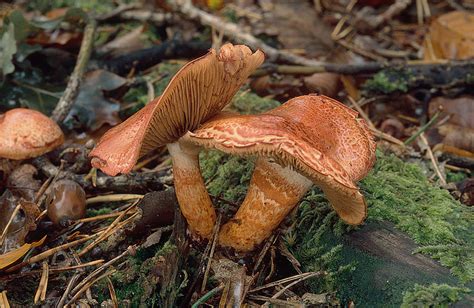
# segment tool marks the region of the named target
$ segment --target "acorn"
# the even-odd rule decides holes
[[[50,191],[47,195],[46,201],[47,207],[47,215],[52,222],[56,225],[67,226],[70,222],[84,217],[86,213],[86,193],[80,185],[71,180],[63,179],[53,184]]]

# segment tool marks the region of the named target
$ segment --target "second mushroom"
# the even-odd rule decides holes
[[[355,182],[363,178],[375,163],[375,141],[364,120],[358,118],[358,114],[341,103],[326,96],[307,95],[292,99],[281,106],[260,115],[220,115],[209,121],[198,129],[184,137],[185,141],[209,148],[215,148],[227,153],[248,156],[257,156],[257,162],[246,197],[235,216],[221,228],[219,239],[221,245],[231,247],[239,251],[251,251],[267,238],[310,188],[314,184],[320,187],[340,217],[349,224],[359,224],[366,218],[366,203]]]

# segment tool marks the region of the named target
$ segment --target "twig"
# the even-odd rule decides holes
[[[112,191],[119,192],[160,190],[164,189],[161,178],[166,174],[165,170],[157,172],[149,172],[133,173],[125,175],[121,175],[113,177],[104,175],[97,176],[96,186],[93,186],[91,182],[84,179],[84,175],[77,174],[67,171],[61,171],[61,178],[71,179],[79,184],[86,190]],[[58,168],[53,164],[44,156],[41,156],[33,160],[33,164],[44,173],[48,177],[53,176],[58,172]]]
[[[43,262],[42,267],[42,273],[40,281],[34,298],[34,303],[37,304],[39,300],[43,301],[45,300],[47,287],[49,274],[48,264],[47,262]]]
[[[220,213],[216,221],[213,232],[212,243],[208,258],[208,260],[204,274],[203,281],[201,287],[201,293],[205,290],[207,282],[210,269],[211,268],[212,260],[217,242],[221,223],[221,219],[222,215]]]
[[[325,273],[317,272],[307,272],[305,273],[304,273],[285,278],[275,281],[259,287],[253,289],[249,291],[249,293],[253,293],[261,290],[276,286],[302,278],[310,275],[317,274],[321,275]]]
[[[103,233],[92,242],[88,245],[80,252],[78,254],[79,257],[83,256],[86,253],[96,246],[96,245],[109,236],[116,230],[120,227],[119,223],[124,216],[133,208],[135,208],[135,207],[137,203],[136,201],[135,203],[128,207],[128,209],[122,212],[107,228]]]
[[[118,300],[116,294],[115,289],[111,280],[109,276],[107,276],[106,279],[107,279],[108,287],[111,298],[113,305],[114,308],[118,308]]]
[[[310,66],[313,65],[320,65],[322,62],[295,55],[286,51],[274,48],[266,44],[249,33],[242,31],[242,28],[236,24],[225,21],[221,18],[208,13],[194,6],[190,0],[176,0],[173,5],[175,10],[185,15],[190,18],[199,20],[202,24],[210,26],[218,30],[228,36],[238,41],[240,41],[255,48],[261,49],[266,55],[274,60],[279,60],[290,63]]]
[[[369,20],[368,21],[369,25],[374,28],[376,28],[380,26],[386,22],[390,20],[397,15],[403,12],[412,2],[412,0],[396,0],[386,11],[379,15],[375,16]]]
[[[86,199],[86,203],[87,205],[96,203],[111,202],[126,201],[131,200],[142,199],[144,195],[138,194],[114,194],[110,195],[106,195],[98,196]]]
[[[64,307],[64,304],[73,286],[79,278],[81,274],[78,271],[70,280],[66,288],[66,289],[61,297],[61,298],[56,306],[56,308],[60,308]]]
[[[10,305],[7,296],[7,291],[5,290],[0,293],[0,307],[3,308],[10,308]]]
[[[435,115],[414,134],[412,136],[405,140],[404,144],[407,145],[411,144],[416,138],[433,125],[437,120],[441,113],[439,110]]]
[[[220,286],[216,287],[208,292],[196,301],[191,307],[192,308],[197,308],[204,304],[204,303],[217,293],[221,291],[223,289],[223,285],[218,285]]]
[[[96,21],[92,18],[90,18],[88,23],[85,28],[83,38],[75,67],[73,72],[69,79],[66,89],[61,97],[52,114],[51,118],[58,123],[62,122],[65,119],[72,107],[79,90],[80,83],[90,56],[94,40],[94,36],[97,25]]]
[[[103,274],[91,281],[83,285],[83,287],[77,291],[77,292],[66,304],[66,306],[76,301],[84,292],[98,281],[116,272],[116,270],[115,269],[111,269],[111,270]]]
[[[117,261],[128,255],[134,250],[133,246],[130,246],[121,254],[105,263],[91,273],[84,279],[75,287],[73,289],[71,293],[75,293],[79,290],[91,280]]]
[[[424,135],[424,133],[421,133],[420,136],[421,141],[423,142],[426,147],[428,155],[432,163],[434,169],[440,181],[443,186],[447,185],[447,182],[444,176],[440,171],[438,162],[436,158],[433,154],[432,150],[428,142],[428,141]]]
[[[311,273],[304,277],[302,277],[295,281],[289,284],[276,293],[271,297],[274,299],[276,299],[281,295],[287,290],[291,287],[305,280],[313,277],[325,275],[325,272],[314,272],[316,273]]]
[[[28,264],[32,264],[43,260],[47,258],[57,252],[80,244],[87,241],[96,236],[101,234],[102,233],[97,233],[86,237],[79,239],[75,241],[58,246],[43,252],[24,261],[12,267],[7,269],[6,272],[12,272],[19,269]]]
[[[4,229],[1,235],[0,242],[0,247],[2,247],[7,234],[7,232],[15,217],[19,211],[21,207],[21,203],[19,203],[15,208],[11,215],[9,220]]]

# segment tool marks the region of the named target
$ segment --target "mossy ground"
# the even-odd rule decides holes
[[[399,306],[405,298],[411,298],[423,288],[423,292],[433,294],[425,298],[438,298],[439,288],[431,287],[446,284],[452,285],[444,288],[455,290],[463,283],[468,283],[474,279],[474,269],[472,252],[474,218],[473,211],[454,200],[447,191],[432,185],[418,165],[406,163],[392,155],[378,152],[376,166],[360,184],[369,206],[368,227],[380,221],[390,221],[399,229],[407,233],[419,246],[422,253],[427,254],[436,259],[451,270],[452,274],[444,278],[434,278],[421,272],[413,272],[412,267],[395,265],[390,262],[355,249],[344,240],[344,235],[354,229],[340,221],[330,207],[321,191],[314,187],[299,205],[293,225],[286,232],[284,238],[289,248],[301,263],[304,270],[325,270],[330,273],[324,279],[315,279],[307,283],[313,292],[335,291],[344,304],[351,300],[368,307],[375,306]],[[253,159],[228,156],[216,151],[203,151],[200,156],[203,175],[210,194],[217,197],[217,205],[223,207],[227,204],[239,204],[244,198],[254,165]],[[244,90],[236,95],[230,109],[242,113],[258,113],[278,106],[280,102],[263,98]],[[160,94],[167,80],[180,66],[173,64],[160,65],[160,74],[167,76],[155,85],[156,96]],[[137,299],[143,296],[136,278],[128,291],[119,291],[119,297]],[[457,300],[465,293],[456,291],[456,296],[446,296],[449,303]],[[132,101],[135,93],[129,93]]]
[[[355,249],[344,240],[344,235],[355,228],[343,223],[336,215],[319,189],[315,188],[310,191],[299,205],[298,211],[292,227],[286,232],[285,239],[289,248],[307,271],[326,270],[330,274],[323,279],[313,280],[308,283],[313,292],[336,291],[343,303],[351,300],[369,307],[383,304],[387,306],[399,306],[402,302],[404,293],[414,288],[416,283],[427,286],[433,283],[449,283],[454,288],[474,280],[474,258],[473,254],[474,232],[474,212],[453,199],[449,192],[430,183],[420,166],[405,162],[395,156],[377,151],[377,164],[366,178],[360,182],[360,186],[369,206],[369,212],[366,225],[370,226],[381,221],[389,221],[412,238],[420,246],[419,251],[439,261],[453,273],[444,277],[437,277],[421,272],[414,271],[412,267],[393,263]],[[254,160],[230,156],[214,151],[201,153],[201,168],[210,193],[237,205],[243,199],[250,179]],[[253,108],[250,104],[269,104],[259,101],[258,97],[248,97],[244,92],[243,99],[247,98],[248,102],[240,102],[239,111],[245,110],[250,113]],[[452,302],[459,297],[448,297]]]

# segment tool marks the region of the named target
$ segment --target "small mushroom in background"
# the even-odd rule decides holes
[[[366,175],[375,162],[375,143],[372,135],[363,119],[358,118],[358,113],[339,102],[328,97],[315,95],[307,95],[292,99],[271,111],[258,115],[220,115],[207,122],[198,129],[185,135],[184,140],[209,148],[215,148],[227,153],[247,156],[252,155],[257,157],[256,165],[246,197],[235,216],[221,228],[219,239],[221,245],[231,247],[239,251],[251,251],[271,234],[314,183],[321,188],[337,213],[345,222],[355,225],[359,224],[366,218],[366,202],[355,183]]]
[[[59,180],[52,185],[47,195],[46,201],[47,215],[54,224],[65,227],[70,222],[84,217],[86,213],[86,193],[80,185],[71,180],[63,179],[64,180]]]
[[[191,144],[184,144],[179,141],[181,137],[222,110],[229,102],[248,77],[265,59],[262,51],[253,52],[243,45],[224,44],[217,53],[213,48],[207,55],[188,63],[175,75],[161,96],[157,98],[124,122],[110,130],[102,137],[94,150],[90,153],[92,165],[110,175],[130,172],[140,157],[153,149],[167,145],[172,159],[176,195],[182,212],[192,233],[208,239],[211,235],[216,219],[216,214],[200,172],[198,155],[200,148]]]
[[[33,110],[21,108],[17,108],[0,115],[0,157],[16,160],[22,160],[36,157],[53,150],[64,142],[64,136],[58,125],[52,120],[40,112]]]

